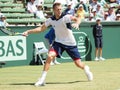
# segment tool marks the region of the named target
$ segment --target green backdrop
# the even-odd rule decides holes
[[[103,26],[103,57],[107,59],[118,58],[120,58],[120,22],[102,22]],[[80,26],[80,30],[77,30],[73,29],[73,32],[77,42],[80,53],[82,57],[83,62],[85,60],[89,61],[94,60],[95,55],[94,54],[95,47],[94,45],[94,41],[92,33],[92,26],[96,23],[94,22],[83,22]],[[36,34],[32,34],[27,37],[26,36],[26,40],[27,46],[26,44],[27,50],[27,59],[25,60],[11,61],[13,60],[9,61],[5,61],[6,63],[5,67],[8,66],[15,66],[24,65],[28,65],[32,62],[33,58],[33,44],[34,42],[38,42],[43,41],[44,43],[44,36],[47,31],[47,30],[41,33]],[[11,26],[8,28],[10,28],[15,31],[18,32],[16,31],[20,32],[24,32],[26,30],[31,29],[37,27],[35,26]],[[66,53],[64,53],[62,57],[62,59],[58,59],[59,62],[68,62],[72,61]],[[0,36],[7,36],[4,33],[0,32]]]

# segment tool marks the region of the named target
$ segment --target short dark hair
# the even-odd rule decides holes
[[[56,6],[60,6],[62,4],[58,2],[57,2],[53,4],[53,10]]]

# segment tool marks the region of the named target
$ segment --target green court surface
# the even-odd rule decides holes
[[[39,77],[42,70],[43,66],[40,65],[36,66],[23,66],[0,68],[0,90],[120,90],[120,59],[108,59],[110,60],[100,61],[99,62],[93,61],[85,61],[83,62],[91,67],[91,71],[93,72],[94,76],[94,80],[90,82],[88,82],[83,70],[80,69],[75,67],[74,63],[70,62],[66,63],[61,63],[63,64],[57,65],[51,66],[51,67],[47,75],[46,82],[46,86],[39,87],[35,87],[34,84]]]

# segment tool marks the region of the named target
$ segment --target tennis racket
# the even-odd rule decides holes
[[[23,35],[23,33],[15,32],[8,28],[2,27],[0,27],[0,30],[7,35],[11,36],[22,35]]]

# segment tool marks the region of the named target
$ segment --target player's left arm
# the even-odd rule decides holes
[[[71,16],[71,20],[75,22],[72,24],[73,29],[74,28],[79,29],[79,26],[81,22],[81,18],[79,17]]]

